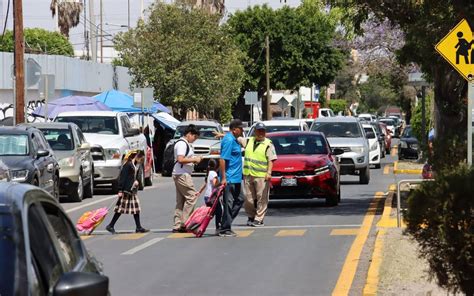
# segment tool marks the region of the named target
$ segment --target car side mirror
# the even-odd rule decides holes
[[[372,132],[367,132],[366,135],[368,139],[374,139],[375,138],[375,134]]]
[[[36,154],[37,158],[44,157],[48,156],[50,153],[49,151],[45,150],[38,150],[37,155]]]
[[[109,281],[108,277],[101,275],[93,273],[83,272],[69,272],[62,275],[59,279],[53,290],[53,296],[62,296],[85,295],[108,295]]]
[[[130,128],[124,136],[125,137],[132,137],[140,134],[140,133],[139,129],[135,128],[131,128],[131,130]]]
[[[81,150],[90,150],[91,146],[89,143],[84,143],[78,148]]]
[[[332,150],[332,154],[338,156],[336,155],[340,155],[344,154],[344,150],[340,148],[336,148]]]

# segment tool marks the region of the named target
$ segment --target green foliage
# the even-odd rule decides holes
[[[24,30],[25,46],[25,53],[59,55],[74,56],[73,46],[66,37],[57,32],[53,32],[38,28],[28,28]],[[6,31],[5,35],[2,42],[0,42],[0,51],[5,52],[14,52],[13,31]]]
[[[152,86],[155,90],[155,97],[160,99],[163,104],[172,106],[175,114],[183,119],[187,111],[193,109],[208,117],[219,119],[218,117],[228,118],[232,107],[239,95],[244,74],[241,63],[242,54],[219,24],[219,16],[210,14],[201,9],[191,9],[186,6],[178,4],[169,5],[158,2],[151,6],[148,19],[144,22],[138,24],[137,28],[118,35],[115,39],[115,47],[120,53],[120,60],[113,63],[128,66],[134,79],[131,83],[135,86]]]
[[[338,114],[341,110],[343,115],[344,113],[345,115],[345,110],[347,109],[348,105],[347,101],[343,99],[334,99],[329,101],[329,108],[332,109],[335,114]]]
[[[226,25],[228,30],[235,42],[246,55],[244,62],[246,75],[243,89],[253,89],[262,94],[265,88],[265,36],[269,36],[270,46],[270,83],[272,89],[296,89],[300,86],[308,86],[314,83],[324,86],[331,82],[341,68],[345,57],[345,52],[333,46],[333,41],[337,34],[336,31],[338,20],[336,12],[327,14],[321,1],[303,1],[302,5],[297,8],[284,7],[276,11],[265,5],[252,7],[243,11],[239,11],[230,17]]]
[[[389,74],[385,73],[377,73],[370,76],[367,82],[360,84],[361,104],[364,108],[361,108],[360,112],[366,112],[375,113],[380,107],[390,105],[394,103],[397,97],[397,95],[390,80]]]
[[[444,287],[454,292],[460,291],[468,295],[474,295],[474,200],[473,196],[474,188],[474,169],[468,169],[465,165],[456,169],[437,172],[436,180],[432,182],[425,182],[408,197],[408,209],[405,217],[408,226],[407,231],[420,245],[419,251],[422,257],[426,258],[429,264],[431,276],[435,278],[440,286]]]
[[[421,98],[416,107],[415,107],[411,121],[411,125],[413,132],[414,136],[417,138],[420,143],[423,142],[423,139],[427,139],[427,134],[425,135],[422,134],[422,109]],[[426,133],[428,133],[432,124],[431,107],[430,109],[432,99],[432,95],[428,94],[425,99],[425,103]]]

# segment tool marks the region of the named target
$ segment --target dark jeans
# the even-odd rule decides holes
[[[226,186],[223,198],[223,211],[221,229],[223,231],[231,230],[231,225],[233,221],[238,214],[243,204],[244,199],[241,193],[241,183],[228,183]]]

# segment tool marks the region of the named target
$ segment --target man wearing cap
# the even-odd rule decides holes
[[[235,119],[230,122],[229,128],[230,132],[225,135],[221,142],[221,152],[219,164],[221,175],[221,184],[226,185],[223,200],[223,214],[220,229],[216,230],[219,236],[237,236],[231,229],[231,225],[234,218],[238,215],[243,203],[243,198],[241,198],[242,168],[242,159],[241,146],[237,139],[243,135],[243,122],[239,119]]]
[[[255,135],[249,138],[245,146],[244,169],[243,168],[244,182],[244,191],[245,199],[244,206],[248,217],[247,226],[259,227],[264,226],[263,221],[267,210],[269,199],[269,188],[273,163],[277,158],[275,149],[270,139],[266,138],[266,128],[263,123],[259,122],[255,125]]]

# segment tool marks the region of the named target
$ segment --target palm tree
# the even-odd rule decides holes
[[[61,32],[64,36],[69,37],[69,30],[79,24],[82,11],[83,7],[82,3],[75,1],[77,0],[51,0],[50,8],[53,18],[58,12],[58,26]]]

